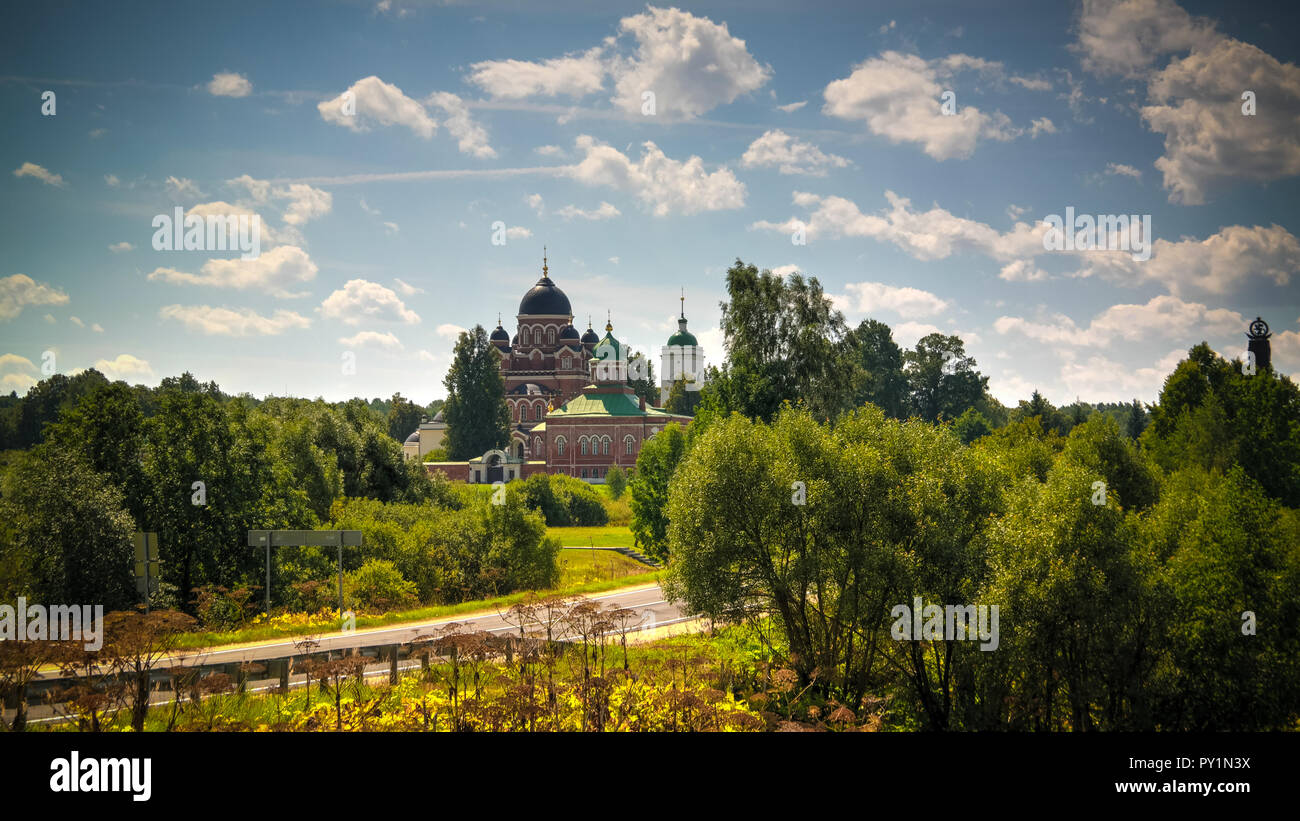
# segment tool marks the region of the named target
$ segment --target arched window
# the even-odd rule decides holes
[[[527,328],[523,328],[520,332],[520,343],[525,346],[529,344],[529,332]]]
[[[548,345],[555,345],[555,330],[553,327],[548,329],[547,333],[547,337]]]
[[[572,358],[565,356],[562,361],[562,367],[567,370],[572,368]]]
[[[546,408],[544,403],[540,400],[534,403],[535,407],[535,418],[540,421],[545,418]]]
[[[580,440],[581,455],[587,455],[588,451],[588,441],[586,437],[582,437]]]
[[[529,406],[525,403],[521,403],[520,406],[519,421],[523,422],[529,420]]]
[[[561,457],[564,456],[566,443],[565,437],[561,436],[556,438],[555,442],[557,447],[557,455]]]
[[[629,455],[633,454],[634,444],[634,438],[630,435],[624,437],[625,453]]]
[[[609,455],[610,451],[610,447],[611,441],[610,437],[607,436],[602,439],[602,455]]]
[[[543,444],[540,437],[535,437],[533,444],[533,454],[534,458],[540,458],[544,455],[543,450]]]

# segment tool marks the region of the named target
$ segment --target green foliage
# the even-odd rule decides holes
[[[1106,414],[1095,414],[1086,422],[1073,428],[1064,445],[1062,458],[1079,466],[1105,481],[1108,491],[1113,492],[1123,507],[1141,510],[1150,507],[1158,497],[1157,476],[1144,457],[1139,454],[1134,442],[1123,435],[1114,419]]]
[[[36,447],[16,461],[4,477],[0,502],[0,581],[6,601],[21,594],[40,604],[103,604],[107,610],[125,609],[135,602],[132,535],[137,528],[128,511],[122,492],[75,451],[48,444]]]
[[[386,612],[403,609],[414,605],[418,599],[416,584],[404,578],[393,562],[381,559],[368,559],[358,568],[344,575],[344,605],[357,611],[374,612]]]
[[[668,534],[668,493],[670,481],[687,448],[686,432],[676,423],[670,423],[659,433],[644,443],[638,456],[634,475],[629,487],[632,512],[631,527],[636,546],[659,561],[666,561],[669,555]]]
[[[851,349],[859,369],[853,397],[855,406],[869,402],[879,407],[890,417],[900,419],[908,415],[909,400],[907,379],[903,369],[904,359],[903,350],[894,342],[890,326],[872,319],[866,319],[847,336],[846,343]]]
[[[904,368],[908,382],[912,411],[924,421],[953,420],[984,397],[988,379],[975,369],[975,360],[965,354],[963,341],[958,337],[932,333],[919,340],[915,349],[904,353]]]
[[[953,423],[953,431],[961,440],[965,444],[969,444],[979,438],[988,434],[992,431],[992,427],[987,419],[974,407],[970,407]]]
[[[448,394],[443,410],[445,420],[448,426],[445,446],[452,460],[466,460],[482,454],[491,449],[504,447],[508,440],[510,416],[500,372],[500,356],[482,327],[476,325],[472,331],[460,334],[453,350],[452,362],[444,381]]]
[[[605,486],[611,499],[616,500],[620,499],[626,490],[627,486],[627,477],[625,471],[617,465],[613,465],[608,471],[605,478]]]
[[[688,388],[684,378],[679,378],[673,383],[663,409],[671,413],[689,416],[693,416],[701,400],[700,386],[693,390]]]
[[[519,492],[526,506],[541,513],[548,526],[591,526],[608,524],[608,515],[599,492],[586,482],[567,475],[538,473],[518,484]]]
[[[423,413],[422,408],[403,396],[399,392],[392,395],[386,415],[388,434],[399,443],[404,443],[408,436],[419,427]]]

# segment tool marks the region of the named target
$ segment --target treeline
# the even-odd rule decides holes
[[[73,377],[50,376],[3,410],[15,424],[7,430],[31,447],[5,452],[0,491],[0,596],[9,601],[21,594],[36,602],[103,603],[108,610],[128,608],[139,599],[134,589],[132,532],[156,531],[161,555],[159,603],[197,612],[201,595],[263,586],[265,554],[246,545],[249,529],[310,529],[341,526],[339,517],[376,524],[420,512],[425,517],[423,555],[445,550],[435,569],[419,569],[409,550],[344,550],[344,570],[357,571],[368,558],[391,561],[426,601],[452,601],[486,590],[505,591],[554,574],[554,558],[537,568],[513,567],[518,551],[541,551],[541,517],[515,521],[526,514],[519,503],[488,511],[486,501],[454,492],[444,479],[430,479],[420,465],[405,461],[386,420],[359,399],[341,403],[282,398],[229,397],[213,383],[200,383],[190,375],[165,379],[157,389],[132,387],[89,370]],[[333,566],[327,556],[286,555],[286,571],[274,574],[272,596],[277,604],[303,598],[296,585],[329,579]]]
[[[1054,408],[1036,393],[997,424],[971,425],[982,401],[995,414],[976,372],[946,383],[964,364],[941,366],[937,384],[925,380],[926,340],[897,369],[869,372],[872,398],[854,410],[843,409],[853,379],[830,367],[852,337],[799,340],[815,353],[794,356],[785,373],[776,354],[793,343],[753,341],[782,334],[783,319],[727,326],[730,361],[702,396],[702,412],[687,430],[671,426],[644,446],[630,487],[637,545],[670,562],[665,591],[710,617],[753,625],[776,658],[798,673],[800,684],[855,710],[888,702],[891,726],[933,729],[1094,730],[1210,730],[1293,729],[1300,718],[1300,389],[1269,368],[1253,374],[1198,344],[1167,379],[1157,404]],[[999,607],[998,638],[988,650],[947,628],[948,607]],[[815,282],[780,284],[763,277],[750,285],[795,316],[817,316],[807,302],[822,300]],[[910,609],[920,597],[922,634],[912,637]],[[900,630],[895,606],[909,607],[907,630]],[[739,283],[751,274],[732,269]]]

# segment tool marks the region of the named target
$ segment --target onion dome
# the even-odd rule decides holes
[[[522,315],[571,315],[571,304],[566,294],[549,278],[545,255],[544,257],[543,275],[531,289],[526,293],[521,301],[518,313]]]
[[[687,321],[684,315],[684,292],[681,298],[682,305],[681,314],[678,321],[679,329],[667,341],[667,346],[697,346],[698,344],[696,337],[687,331]]]
[[[510,337],[508,333],[503,327],[499,316],[498,324],[492,332],[490,336],[490,342],[499,346],[509,346],[510,342]]]
[[[563,342],[568,341],[580,341],[580,335],[576,328],[571,324],[567,324],[561,331],[558,338]]]
[[[588,330],[581,336],[581,340],[584,345],[594,345],[598,343],[600,338],[594,331],[589,317]]]

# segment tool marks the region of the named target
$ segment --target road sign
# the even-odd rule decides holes
[[[160,562],[156,532],[134,532],[133,537],[135,558],[134,565],[135,584],[137,592],[146,597],[146,610],[148,596],[157,592],[160,575]]]
[[[363,540],[362,531],[350,530],[336,531],[288,530],[249,530],[248,535],[248,547],[266,547],[266,611],[269,616],[271,580],[271,548],[283,546],[325,546],[338,548],[338,579],[339,612],[341,618],[343,611],[343,588],[342,547],[347,546],[362,546]]]

